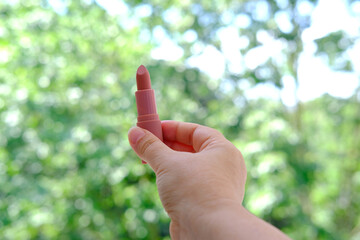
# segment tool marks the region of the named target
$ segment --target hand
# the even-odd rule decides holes
[[[161,201],[171,220],[170,231],[172,239],[217,239],[216,234],[222,237],[241,237],[236,234],[244,234],[244,231],[236,232],[233,228],[242,230],[238,224],[246,227],[246,223],[252,217],[258,219],[246,211],[242,206],[244,195],[246,176],[246,168],[241,152],[219,132],[210,128],[196,124],[172,121],[163,121],[162,126],[164,142],[161,141],[148,131],[135,127],[129,130],[129,140],[130,144],[139,157],[147,162],[154,171],[157,177],[157,185]]]
[[[230,201],[235,202],[241,205],[244,195],[244,189],[246,177],[246,168],[240,151],[227,140],[223,136],[220,132],[210,128],[196,124],[171,121],[164,121],[162,124],[164,143],[159,140],[149,132],[140,128],[132,128],[129,132],[129,137],[130,143],[137,155],[148,163],[156,173],[159,195],[165,209],[172,220],[171,229],[171,236],[179,235],[179,230],[183,227],[180,223],[192,221],[188,218],[194,218],[201,216]]]

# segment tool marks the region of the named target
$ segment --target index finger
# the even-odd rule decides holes
[[[208,127],[193,123],[173,121],[162,121],[162,126],[163,136],[164,140],[172,142],[178,142],[187,145],[192,146],[197,153],[207,147],[209,144],[215,140],[223,139],[224,138],[222,134],[216,130]]]

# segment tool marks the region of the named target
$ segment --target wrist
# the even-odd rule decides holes
[[[184,214],[179,222],[184,235],[189,239],[235,239],[233,235],[233,229],[238,227],[238,220],[241,219],[244,214],[245,210],[241,203],[241,202],[230,199],[223,199],[213,203],[207,203],[206,206],[201,206],[195,207]]]
[[[239,202],[229,200],[223,202],[212,209],[194,216],[189,215],[188,221],[182,223],[183,235],[187,239],[206,239],[210,240],[215,239],[258,239],[289,240],[289,238],[283,233],[273,226],[247,211]]]

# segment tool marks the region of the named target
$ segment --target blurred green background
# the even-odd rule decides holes
[[[244,205],[253,213],[276,226],[294,239],[360,239],[360,144],[359,35],[344,28],[326,32],[308,31],[319,2],[302,0],[243,1],[239,0],[205,0],[194,3],[188,0],[154,1],[71,1],[5,0],[0,3],[0,239],[169,239],[169,219],[163,209],[157,194],[154,174],[131,150],[127,141],[127,130],[136,123],[135,89],[135,75],[137,67],[142,64],[148,67],[156,93],[160,118],[200,123],[218,129],[242,151],[247,165],[248,179]],[[329,94],[325,93],[305,100],[301,98],[301,74],[321,76],[308,84],[302,91],[309,94],[317,86],[326,86],[329,80],[315,69],[301,73],[301,58],[310,46],[313,59],[318,59],[338,77],[331,81],[345,86],[349,75],[356,83],[346,97],[335,96],[341,87]],[[352,20],[360,22],[360,1],[339,1],[345,6]],[[278,53],[259,51],[270,41],[280,45]],[[334,14],[333,18],[340,22],[344,17]]]

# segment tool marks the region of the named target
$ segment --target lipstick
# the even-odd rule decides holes
[[[163,142],[163,137],[162,133],[161,122],[157,113],[156,107],[155,94],[154,90],[151,87],[151,82],[150,75],[147,69],[142,65],[137,69],[136,78],[137,86],[137,90],[135,93],[137,108],[138,115],[137,120],[137,126],[147,130],[151,132],[156,136]]]

